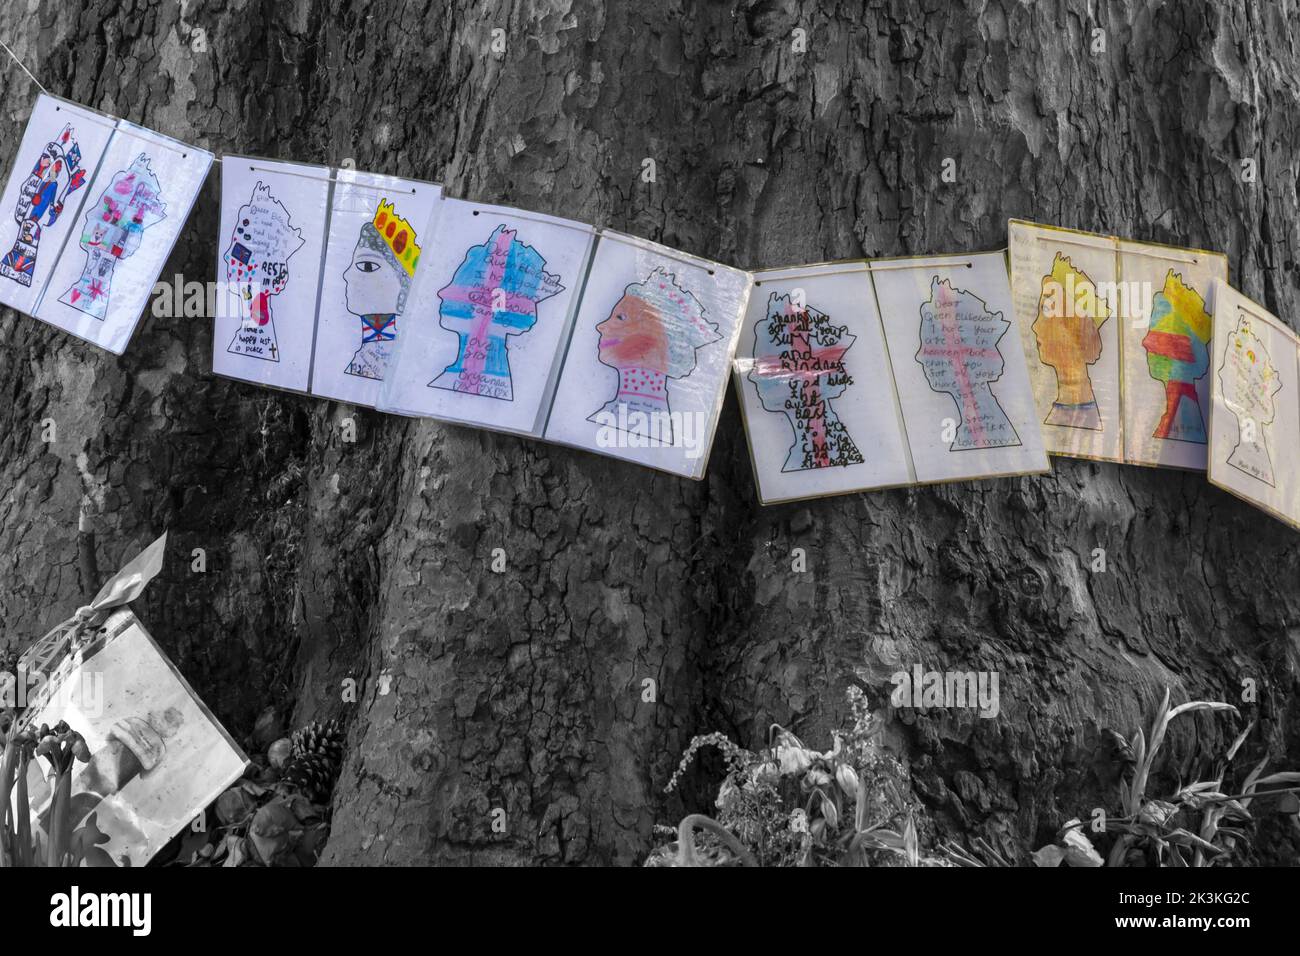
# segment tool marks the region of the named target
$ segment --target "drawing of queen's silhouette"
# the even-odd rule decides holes
[[[1003,375],[1005,361],[998,348],[998,343],[1012,325],[1001,313],[991,313],[984,302],[970,292],[953,288],[949,281],[932,278],[930,299],[921,305],[920,345],[914,359],[921,365],[931,390],[951,395],[961,418],[949,451],[980,449],[1020,445],[1018,436],[990,387]]]
[[[271,195],[269,187],[258,181],[248,204],[239,209],[230,245],[224,253],[227,287],[236,293],[242,323],[228,347],[228,352],[279,362],[279,350],[271,307],[272,298],[285,290],[289,277],[288,261],[304,243],[300,230],[292,225],[289,212],[282,203]]]
[[[1057,377],[1057,396],[1044,423],[1066,427],[1102,430],[1103,424],[1088,370],[1101,357],[1102,347],[1100,328],[1111,315],[1109,307],[1098,297],[1094,283],[1087,275],[1073,266],[1069,259],[1058,253],[1054,259],[1052,271],[1042,282],[1038,316],[1032,327],[1042,363],[1054,369]]]
[[[508,350],[508,337],[526,333],[537,321],[537,304],[563,291],[559,276],[545,272],[546,261],[534,248],[517,240],[517,231],[499,225],[485,243],[471,247],[448,285],[440,291],[440,325],[460,337],[457,358],[428,386],[508,401],[513,401],[513,387]]]
[[[1153,434],[1156,438],[1205,444],[1207,440],[1204,421],[1195,382],[1204,376],[1210,364],[1208,345],[1212,330],[1212,319],[1206,310],[1203,298],[1170,268],[1163,288],[1153,299],[1148,333],[1142,340],[1151,377],[1166,384],[1166,408]]]
[[[47,144],[34,165],[31,173],[21,186],[14,214],[19,229],[13,246],[0,263],[0,274],[24,286],[32,285],[42,226],[48,227],[54,225],[69,195],[84,184],[85,173],[81,166],[81,154],[71,125],[67,125],[56,139]]]
[[[140,246],[144,230],[165,219],[165,207],[160,194],[160,185],[150,166],[149,156],[141,153],[128,169],[117,172],[97,203],[87,209],[79,244],[87,258],[81,277],[59,297],[59,301],[102,321],[106,314],[115,267],[119,261],[132,256]]]
[[[833,409],[830,400],[841,396],[853,380],[844,367],[844,356],[855,340],[846,327],[832,324],[828,316],[811,307],[799,308],[789,296],[773,292],[768,298],[766,319],[755,325],[754,365],[747,378],[753,383],[764,410],[786,415],[796,436],[782,468],[783,472],[857,464],[865,460]]]
[[[376,380],[383,380],[396,338],[398,317],[403,311],[421,251],[416,241],[416,233],[407,221],[397,215],[392,204],[381,199],[372,221],[362,225],[351,263],[343,274],[345,285],[345,305],[348,311],[361,319],[361,343],[345,369],[345,373]]]
[[[586,420],[669,445],[674,444],[667,380],[687,378],[696,368],[696,350],[721,339],[717,326],[704,318],[704,308],[696,297],[678,285],[674,276],[661,267],[655,269],[645,281],[629,284],[607,318],[595,326],[599,336],[597,360],[619,372],[617,394]]]
[[[1280,376],[1262,342],[1255,334],[1248,319],[1244,315],[1239,317],[1237,328],[1229,335],[1219,376],[1223,387],[1226,406],[1236,417],[1238,424],[1238,441],[1227,459],[1228,464],[1272,487],[1275,483],[1273,465],[1268,447],[1265,426],[1273,423],[1276,413],[1276,396],[1282,387]]]

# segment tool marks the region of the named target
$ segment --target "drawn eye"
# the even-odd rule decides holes
[[[376,262],[368,260],[361,260],[356,263],[356,267],[360,272],[367,273],[372,273],[379,270],[379,264]]]

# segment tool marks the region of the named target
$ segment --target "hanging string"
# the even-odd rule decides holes
[[[0,41],[0,45],[37,86],[41,91],[47,95],[52,95],[40,82],[37,78],[19,58],[13,52],[8,45]]]

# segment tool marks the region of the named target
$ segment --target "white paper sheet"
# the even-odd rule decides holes
[[[461,422],[540,437],[596,232],[593,227],[573,221],[502,207],[444,198],[437,206],[432,233],[411,291],[394,367],[381,392],[380,410]]]
[[[751,287],[751,275],[634,237],[606,231],[599,238],[546,429],[545,438],[693,478],[703,477]]]
[[[213,160],[212,154],[122,120],[111,138],[97,173],[86,188],[86,202],[34,313],[36,317],[115,353],[122,354],[148,304],[159,275],[184,226]]]
[[[218,294],[213,347],[213,371],[219,374],[268,386],[306,392],[309,382],[330,188],[328,168],[237,156],[224,156],[222,164],[222,214],[217,249],[217,283],[225,288]]]
[[[119,611],[108,620],[106,636],[91,643],[61,669],[62,680],[32,719],[32,727],[64,721],[83,737],[90,753],[90,762],[74,764],[72,783],[72,844],[82,866],[142,866],[243,773],[247,759],[129,611]],[[45,846],[51,789],[42,772],[46,761],[32,760],[28,780],[34,832]]]
[[[866,262],[787,268],[756,273],[735,362],[735,384],[741,403],[761,503],[768,504],[904,484],[913,480],[882,328]]]
[[[66,241],[81,232],[81,209],[116,123],[112,118],[42,93],[36,100],[0,203],[0,302],[31,316]]]
[[[1005,256],[997,253],[871,262],[877,302],[884,324],[896,386],[917,481],[931,482],[1045,472],[1048,467],[1012,300]]]
[[[1218,278],[1214,285],[1215,315],[1214,354],[1211,371],[1211,412],[1208,480],[1294,526],[1300,527],[1300,337],[1271,313]]]
[[[441,200],[442,188],[435,184],[349,170],[337,170],[333,194],[310,391],[316,395],[373,407],[379,403],[381,389],[406,323],[407,310],[418,265],[424,255],[432,255],[429,239],[430,219]]]
[[[1012,293],[1045,446],[1050,453],[1113,461],[1123,461],[1123,425],[1120,402],[1120,319],[1116,243],[1111,238],[1011,220],[1008,229]]]
[[[1122,336],[1124,352],[1123,411],[1126,461],[1130,463],[1204,470],[1206,465],[1214,302],[1213,287],[1216,279],[1228,280],[1226,256],[1201,252],[1176,250],[1123,240],[1119,245],[1121,281],[1125,289]]]

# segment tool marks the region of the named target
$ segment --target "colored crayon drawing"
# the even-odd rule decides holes
[[[1236,418],[1238,427],[1238,440],[1227,460],[1228,464],[1270,486],[1275,486],[1274,468],[1268,442],[1267,426],[1273,423],[1276,413],[1276,397],[1282,388],[1282,381],[1263,343],[1254,331],[1248,318],[1242,314],[1235,329],[1229,335],[1219,373],[1226,406]]]
[[[1051,273],[1043,278],[1037,318],[1032,326],[1041,363],[1054,369],[1057,381],[1057,394],[1044,423],[1063,427],[1102,430],[1103,424],[1088,369],[1101,358],[1102,350],[1101,328],[1111,315],[1110,307],[1099,297],[1093,280],[1072,265],[1068,258],[1058,253],[1054,259]]]
[[[395,347],[398,317],[403,311],[421,252],[414,228],[397,214],[393,204],[381,199],[371,221],[362,224],[351,261],[343,274],[345,289],[345,308],[360,319],[361,344],[347,364],[344,373],[374,380],[383,379]]]
[[[241,323],[227,350],[231,352],[278,363],[280,354],[272,310],[272,299],[284,291],[289,279],[289,260],[304,243],[300,230],[292,225],[289,212],[282,203],[271,195],[269,187],[258,181],[248,204],[239,209],[230,244],[224,253],[227,287],[235,293],[239,305]]]
[[[697,366],[696,350],[721,339],[717,325],[705,319],[705,309],[695,295],[678,284],[675,276],[659,266],[643,281],[629,284],[607,317],[597,325],[599,362],[618,371],[617,393],[586,420],[666,445],[675,443],[668,380],[688,378]]]
[[[1152,378],[1166,385],[1166,409],[1152,435],[1156,438],[1205,444],[1207,439],[1204,419],[1195,384],[1208,370],[1212,321],[1202,297],[1170,269],[1167,275],[1164,288],[1154,296],[1148,332],[1141,343],[1147,352],[1148,369]]]
[[[142,152],[129,167],[116,173],[96,204],[87,209],[79,244],[87,258],[81,277],[58,298],[60,302],[102,321],[105,317],[110,298],[112,281],[117,264],[133,255],[139,249],[145,230],[166,218],[159,180],[151,170],[149,157]]]
[[[537,304],[563,291],[559,275],[545,272],[546,260],[532,247],[518,240],[516,231],[503,224],[497,227],[485,243],[471,247],[448,285],[439,291],[441,327],[459,336],[457,358],[428,386],[513,402],[514,392],[509,356],[509,338],[526,333],[538,322]]]
[[[1005,361],[998,348],[998,343],[1012,325],[1001,313],[991,313],[984,302],[970,292],[954,288],[949,281],[932,278],[930,298],[920,308],[920,346],[914,358],[921,365],[931,390],[951,395],[960,418],[949,451],[980,449],[1020,445],[1020,439],[990,387],[1003,375]]]
[[[800,307],[790,296],[773,293],[768,298],[766,318],[755,326],[754,365],[747,378],[753,384],[763,408],[768,412],[785,415],[795,435],[781,470],[785,472],[860,464],[865,460],[833,408],[830,400],[841,397],[854,380],[844,366],[844,356],[855,340],[846,327],[834,325],[826,314],[810,307]]]
[[[54,226],[69,195],[85,183],[85,172],[81,167],[81,153],[72,128],[67,124],[56,139],[47,144],[20,189],[14,213],[19,230],[13,246],[0,262],[0,275],[27,287],[33,282],[42,227]]]

